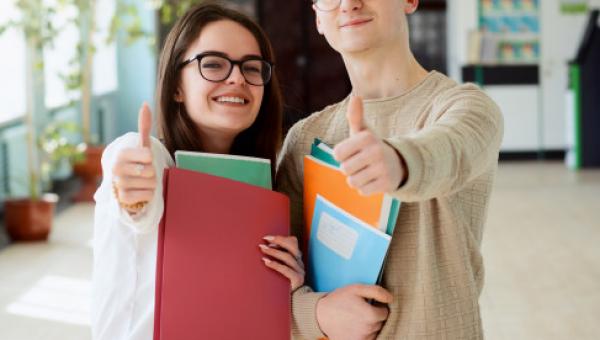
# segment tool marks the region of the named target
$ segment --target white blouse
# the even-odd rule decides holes
[[[155,138],[151,138],[151,147],[154,154],[153,165],[155,169],[158,182],[153,199],[148,203],[145,213],[138,219],[134,220],[125,210],[120,208],[114,195],[112,183],[112,169],[121,150],[138,146],[139,137],[138,133],[129,133],[113,141],[105,150],[102,157],[103,180],[94,197],[96,202],[94,233],[94,265],[92,283],[92,298],[91,327],[93,340],[151,340],[153,334],[156,258],[158,227],[163,211],[162,181],[164,169],[175,165],[174,161],[162,143]]]

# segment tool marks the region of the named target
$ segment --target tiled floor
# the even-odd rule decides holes
[[[590,170],[575,172],[567,171],[560,163],[550,164],[545,163],[507,164],[502,163],[492,201],[482,247],[486,267],[485,286],[481,302],[485,333],[488,340],[544,339],[600,339],[600,250],[600,170]]]
[[[81,340],[90,339],[89,320],[92,265],[92,254],[91,241],[93,234],[93,217],[94,205],[90,203],[80,203],[66,209],[57,215],[53,224],[53,230],[47,243],[23,243],[10,246],[0,251],[0,340]]]
[[[484,236],[483,250],[486,267],[486,284],[480,301],[486,340],[546,340],[561,339],[600,340],[600,329],[597,325],[600,318],[600,170],[570,172],[560,163],[501,163]],[[48,243],[14,245],[0,251],[0,340],[89,340],[89,297],[92,266],[92,252],[91,248],[93,204],[77,204],[57,215],[53,232]]]

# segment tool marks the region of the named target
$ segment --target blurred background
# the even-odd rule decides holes
[[[475,83],[497,102],[505,117],[505,136],[501,147],[499,170],[482,245],[486,267],[486,284],[480,301],[486,339],[600,339],[597,322],[600,318],[600,72],[600,35],[598,31],[598,0],[421,0],[418,11],[409,16],[411,47],[418,61],[428,70],[437,70],[457,81]],[[0,336],[1,340],[89,339],[89,301],[92,260],[93,194],[100,178],[99,158],[105,146],[121,134],[137,130],[137,113],[144,100],[153,107],[158,58],[164,38],[178,16],[200,0],[1,0],[0,7],[0,201]],[[250,15],[263,26],[273,45],[285,100],[284,132],[295,122],[345,97],[351,89],[341,58],[317,32],[310,0],[235,0],[223,2]]]

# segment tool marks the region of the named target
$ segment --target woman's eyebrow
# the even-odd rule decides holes
[[[225,53],[219,51],[209,50],[201,53],[199,54],[212,54],[229,58],[229,54]],[[256,58],[260,59],[263,58],[259,55],[253,54],[245,54],[241,59],[241,60],[248,59],[256,59]]]
[[[209,51],[204,51],[198,54],[203,54],[201,55],[207,54],[211,54],[226,57],[228,57],[228,54],[222,52],[211,50],[207,50]]]

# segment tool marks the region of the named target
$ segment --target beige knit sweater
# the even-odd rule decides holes
[[[395,298],[389,306],[390,313],[378,339],[483,339],[483,334],[478,301],[483,285],[483,263],[480,250],[482,233],[497,165],[498,154],[503,134],[503,118],[496,104],[474,85],[460,85],[440,73],[433,72],[410,90],[393,98],[364,101],[364,122],[401,154],[408,166],[408,179],[402,187],[390,194],[403,202],[393,237],[381,285],[392,292]],[[332,146],[349,136],[349,128],[345,115],[348,102],[348,98],[297,123],[290,131],[285,141],[278,167],[277,180],[279,190],[291,198],[292,233],[302,241],[302,219],[303,157],[310,153],[310,147],[315,136]],[[315,310],[318,299],[324,295],[304,286],[295,292],[292,299],[292,330],[294,339],[313,339],[324,337],[316,320]]]

